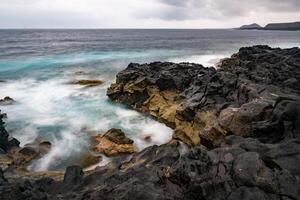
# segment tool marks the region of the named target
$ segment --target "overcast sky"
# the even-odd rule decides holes
[[[300,0],[0,0],[0,28],[230,28],[254,22],[264,25],[270,22],[279,22],[300,21]]]

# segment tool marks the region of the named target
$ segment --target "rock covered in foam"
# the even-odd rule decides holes
[[[7,96],[2,99],[0,99],[0,105],[4,106],[9,105],[11,105],[15,103],[15,100],[8,96]]]

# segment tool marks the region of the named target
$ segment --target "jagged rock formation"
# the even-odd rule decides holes
[[[50,178],[12,182],[3,179],[0,194],[3,199],[145,199],[149,200],[178,199],[205,199],[216,200],[225,199],[230,200],[251,199],[274,200],[278,199],[293,200],[298,199],[300,192],[299,170],[300,144],[299,139],[280,144],[263,144],[254,139],[247,139],[237,136],[228,136],[221,147],[209,151],[202,147],[196,147],[185,154],[180,154],[178,143],[167,144],[160,146],[153,146],[133,155],[130,161],[112,163],[104,167],[99,168],[89,175],[85,176],[81,168],[74,166],[68,168],[63,181],[55,181]]]
[[[5,122],[4,124],[3,118],[7,116],[5,114],[1,114],[1,110],[0,112],[0,153],[3,152],[7,152],[13,148],[15,147],[19,147],[20,142],[16,139],[15,138],[11,138],[10,139],[9,134],[6,130],[4,126]]]
[[[116,83],[109,88],[107,94],[112,100],[126,104],[139,111],[146,112],[175,129],[174,138],[180,139],[191,146],[202,143],[206,146],[212,146],[220,144],[226,135],[252,136],[256,135],[266,142],[275,142],[285,137],[293,138],[299,135],[299,129],[292,124],[299,123],[299,116],[298,111],[299,107],[300,79],[299,69],[300,63],[300,52],[299,48],[285,49],[275,49],[265,46],[256,46],[247,48],[241,48],[239,52],[228,59],[224,59],[219,65],[219,69],[211,68],[206,68],[198,64],[183,63],[179,64],[159,62],[141,65],[137,64],[131,64],[123,71],[118,74]],[[295,118],[285,119],[283,115],[288,112],[294,112]],[[286,120],[292,123],[282,123]],[[269,137],[271,133],[274,137]]]
[[[160,146],[151,146],[138,153],[133,153],[129,160],[115,160],[104,167],[100,167],[91,172],[83,172],[79,166],[68,167],[63,179],[47,177],[42,178],[30,177],[24,178],[8,176],[0,169],[0,199],[91,199],[120,199],[171,200],[175,199],[196,200],[248,200],[252,199],[263,200],[298,200],[300,195],[300,123],[299,82],[300,52],[299,48],[287,49],[273,49],[266,46],[256,46],[242,49],[230,58],[222,61],[218,70],[195,64],[154,63],[141,65],[131,64],[117,76],[117,83],[109,87],[108,94],[111,99],[127,104],[140,111],[149,113],[175,129],[175,136],[193,147],[187,150],[176,140]],[[130,140],[120,133],[107,135],[116,143]]]

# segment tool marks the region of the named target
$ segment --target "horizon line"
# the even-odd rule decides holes
[[[104,28],[96,27],[92,28],[84,27],[86,28],[75,27],[73,28],[69,27],[63,28],[57,27],[44,27],[38,28],[24,27],[26,28],[17,27],[7,28],[5,27],[1,28],[0,26],[0,30],[38,30],[76,30],[115,30],[126,30],[130,29],[135,30],[149,30],[153,29],[176,30],[211,30],[216,29],[214,30],[221,29],[236,29],[234,28],[166,28],[168,27],[162,28],[133,28],[129,27],[123,28],[114,27],[110,28]]]

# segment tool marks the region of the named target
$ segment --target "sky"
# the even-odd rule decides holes
[[[300,0],[0,0],[0,28],[231,28],[255,22],[264,25],[273,22],[287,22],[300,21]]]

